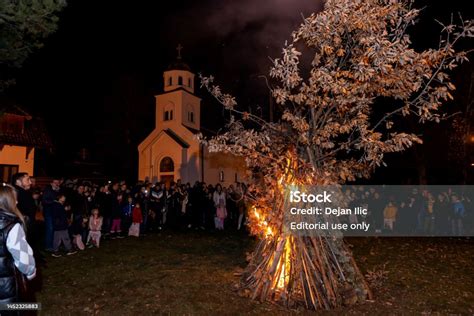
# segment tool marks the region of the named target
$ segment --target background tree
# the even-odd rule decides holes
[[[457,166],[462,172],[461,178],[464,183],[468,183],[470,179],[468,175],[469,168],[472,168],[474,137],[471,124],[473,118],[474,92],[474,68],[472,62],[466,72],[462,74],[463,84],[458,91],[456,100],[456,104],[460,109],[460,113],[451,122],[451,126],[449,144],[449,161],[452,166]]]
[[[420,11],[411,7],[411,2],[396,0],[327,0],[323,11],[306,18],[300,28],[292,33],[292,41],[284,47],[282,58],[274,60],[270,75],[277,83],[272,92],[282,114],[279,123],[268,122],[257,116],[237,110],[235,99],[213,84],[213,77],[201,77],[202,84],[233,114],[226,133],[206,141],[211,151],[224,151],[245,157],[247,165],[254,173],[247,197],[252,204],[250,215],[250,231],[262,238],[249,258],[249,265],[242,276],[239,286],[242,293],[261,300],[275,300],[290,306],[301,304],[313,309],[328,309],[343,304],[351,304],[371,296],[370,291],[349,250],[342,239],[329,236],[301,237],[291,235],[283,230],[284,204],[284,186],[288,184],[313,185],[340,184],[360,178],[368,178],[375,168],[383,164],[384,154],[402,151],[422,141],[419,136],[409,132],[404,121],[407,117],[416,117],[420,123],[431,121],[439,122],[445,116],[439,111],[443,102],[452,98],[451,93],[455,88],[446,73],[468,58],[465,52],[454,52],[454,46],[461,38],[474,36],[474,25],[469,21],[461,21],[461,25],[442,25],[439,47],[416,52],[412,47],[406,29],[416,21]],[[309,57],[308,66],[303,57]]]
[[[65,0],[0,0],[0,67],[1,71],[0,82],[0,92],[4,90],[10,85],[14,83],[11,73],[15,68],[19,68],[30,54],[36,49],[41,48],[46,37],[57,30],[58,12],[63,9],[66,4]]]

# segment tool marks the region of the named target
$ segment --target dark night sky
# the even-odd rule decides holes
[[[73,159],[81,147],[90,148],[92,161],[107,162],[105,173],[132,176],[136,171],[136,146],[154,127],[154,95],[162,92],[162,71],[175,59],[177,43],[184,45],[182,56],[195,73],[214,74],[223,87],[237,96],[244,107],[261,104],[264,109],[269,94],[258,74],[267,74],[270,64],[269,57],[278,57],[284,42],[305,16],[320,9],[320,1],[300,0],[185,1],[174,1],[167,5],[157,1],[125,2],[112,1],[70,0],[66,9],[62,12],[58,31],[46,41],[45,47],[30,57],[18,75],[17,86],[9,92],[28,110],[45,118],[56,148],[53,172],[63,172],[57,163]],[[462,11],[465,18],[469,18],[467,1],[453,0],[448,2],[418,1],[417,6],[429,5],[422,17],[425,22],[412,31],[420,46],[432,45],[437,29],[433,17],[446,21],[450,12]],[[216,129],[224,121],[221,109],[201,90],[198,95],[203,97],[204,125]]]

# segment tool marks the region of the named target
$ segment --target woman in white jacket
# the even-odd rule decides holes
[[[33,279],[36,274],[36,266],[33,251],[26,239],[25,229],[24,231],[25,222],[23,216],[17,208],[17,200],[15,188],[5,183],[0,183],[0,304],[16,302],[21,301],[23,297],[19,297],[21,283],[17,281],[16,277],[17,272],[25,276],[29,280]]]

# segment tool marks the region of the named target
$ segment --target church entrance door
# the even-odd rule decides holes
[[[159,171],[160,180],[162,183],[169,184],[173,181],[174,181],[174,162],[171,157],[167,156],[163,158],[162,158],[160,162],[160,166]]]
[[[160,178],[160,182],[167,184],[169,184],[174,181],[174,176],[172,175],[161,175]]]

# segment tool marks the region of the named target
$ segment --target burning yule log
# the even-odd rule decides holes
[[[284,187],[288,182],[294,185],[297,180],[291,172],[296,165],[288,159],[284,174],[277,183],[277,191],[273,205],[274,209],[257,208],[254,204],[249,213],[251,231],[261,237],[255,250],[248,258],[249,264],[244,272],[238,285],[241,294],[261,301],[268,300],[279,302],[288,307],[295,307],[299,304],[304,304],[307,309],[329,309],[342,305],[349,305],[372,297],[371,292],[349,249],[340,237],[321,234],[321,236],[297,236],[290,234],[283,229],[283,212],[289,210],[284,197]],[[269,214],[278,214],[273,221],[266,221]]]
[[[307,308],[318,309],[329,309],[344,304],[352,304],[372,297],[370,290],[354,260],[351,252],[342,239],[334,237],[292,236],[267,234],[265,238],[261,239],[249,259],[249,263],[240,281],[239,286],[242,294],[262,301],[267,300],[279,301],[290,308],[300,303],[304,304]],[[255,208],[254,212],[259,213]]]
[[[230,121],[226,132],[209,140],[201,139],[210,152],[227,152],[244,157],[251,174],[246,199],[252,206],[249,212],[251,232],[261,238],[240,281],[241,292],[255,299],[277,301],[289,306],[303,305],[311,309],[329,309],[344,304],[352,304],[372,295],[348,248],[341,238],[326,235],[306,236],[289,235],[283,228],[285,185],[334,185],[369,177],[376,168],[383,165],[386,154],[403,151],[422,141],[403,121],[438,122],[449,117],[440,112],[443,102],[453,98],[451,92],[455,89],[447,73],[466,59],[466,52],[455,52],[454,45],[462,39],[474,36],[474,22],[461,20],[460,25],[442,25],[440,41],[435,49],[414,50],[407,30],[416,22],[420,11],[411,7],[412,1],[396,0],[326,0],[323,11],[308,16],[292,35],[292,40],[283,49],[283,57],[273,60],[270,76],[274,79],[270,84],[279,120],[271,121],[240,109],[234,97],[224,93],[213,83],[214,77],[201,77],[201,83],[230,113]],[[301,58],[303,53],[310,58]]]
[[[350,252],[345,245],[342,239],[337,238],[282,236],[270,236],[259,241],[258,246],[251,256],[249,264],[242,276],[239,286],[242,294],[262,301],[267,300],[278,301],[289,307],[294,307],[299,303],[303,303],[309,309],[329,309],[342,305],[349,305],[372,297],[368,287]]]

